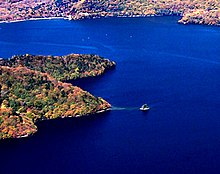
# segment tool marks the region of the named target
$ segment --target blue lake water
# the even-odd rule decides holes
[[[0,24],[0,57],[8,58],[15,54],[24,54],[63,55],[71,53],[94,53],[111,59],[117,62],[116,70],[109,71],[103,76],[82,81],[72,82],[97,96],[101,96],[112,104],[116,109],[109,112],[81,118],[71,118],[45,121],[38,124],[39,130],[35,135],[30,138],[0,141],[0,174],[37,174],[44,173],[48,174],[99,173],[137,173],[160,174],[220,174],[220,77],[220,27],[215,27],[192,25],[181,25],[177,24],[178,17],[152,17],[150,18],[115,18],[75,21],[55,20],[33,21],[5,24]],[[145,114],[137,109],[144,103],[148,103],[152,109]]]

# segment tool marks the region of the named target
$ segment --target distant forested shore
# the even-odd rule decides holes
[[[118,0],[109,1],[105,0],[102,1],[98,0],[90,0],[92,1],[78,0],[74,1],[68,0],[51,0],[53,1],[45,0],[12,0],[6,1],[0,0],[0,22],[7,22],[33,19],[46,18],[51,18],[58,17],[65,18],[71,20],[76,20],[88,18],[113,17],[145,17],[150,16],[173,15],[180,15],[181,19],[177,22],[187,24],[191,23],[196,24],[215,25],[220,26],[220,0],[191,0],[193,1],[185,0]]]

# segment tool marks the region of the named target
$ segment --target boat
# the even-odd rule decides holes
[[[70,14],[68,17],[68,20],[72,20],[72,16]]]
[[[150,107],[146,104],[145,104],[141,106],[140,110],[142,111],[146,111],[150,109]]]

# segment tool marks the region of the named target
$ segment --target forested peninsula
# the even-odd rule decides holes
[[[23,20],[35,19],[52,18],[56,17],[65,18],[71,20],[75,20],[89,18],[112,17],[139,17],[154,16],[173,15],[177,15],[182,16],[178,23],[189,24],[189,23],[198,24],[215,25],[220,26],[220,0],[109,0],[87,0],[89,1],[81,0],[6,0],[0,0],[0,21],[6,22]]]
[[[0,103],[0,139],[25,137],[33,134],[38,130],[35,124],[37,121],[68,117],[76,117],[90,114],[94,114],[108,109],[112,106],[103,99],[99,97],[95,97],[89,93],[69,83],[65,83],[66,80],[89,77],[90,76],[95,76],[103,74],[105,70],[110,69],[115,67],[115,62],[108,60],[96,55],[89,55],[73,54],[65,56],[38,56],[26,54],[27,55],[22,55],[14,56],[9,59],[0,59],[0,96],[1,94]]]

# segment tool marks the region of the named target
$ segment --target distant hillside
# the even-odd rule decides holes
[[[109,1],[105,0],[92,0],[88,1],[84,0],[51,0],[53,1],[45,0],[12,0],[6,1],[0,0],[0,20],[2,21],[23,20],[33,18],[58,17],[63,17],[71,19],[96,18],[100,17],[119,16],[127,16],[131,17],[159,15],[180,15],[184,17],[178,22],[186,24],[189,23],[203,24],[216,25],[220,25],[220,0],[113,0]]]

